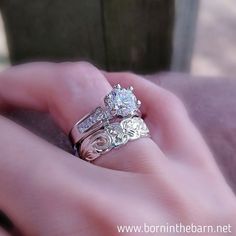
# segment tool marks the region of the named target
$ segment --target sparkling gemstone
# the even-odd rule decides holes
[[[100,107],[98,107],[95,111],[93,115],[92,116],[93,122],[96,123],[98,121],[102,120],[104,115],[103,113],[104,113],[103,109]]]
[[[78,125],[79,132],[82,133],[89,129],[89,128],[91,125],[89,120],[87,119],[86,118],[83,122]]]
[[[103,118],[103,111],[101,107],[99,107],[88,117],[82,121],[81,122],[78,126],[80,134],[81,133],[83,133],[88,130],[94,125],[98,122],[102,120]]]
[[[140,137],[148,134],[149,132],[149,131],[146,125],[142,119],[138,117],[132,117],[134,118],[129,118],[122,121],[121,122],[121,126],[126,134],[128,134],[129,138],[129,139],[134,140]]]
[[[138,110],[137,100],[135,96],[131,90],[123,88],[115,88],[106,96],[104,101],[106,106],[110,112],[113,116],[116,115],[120,116],[125,117],[129,115]]]
[[[119,123],[115,123],[111,124],[107,127],[106,128],[107,133],[108,133],[111,138],[112,142],[112,145],[115,147],[117,147],[128,142],[128,136],[124,133],[122,128]]]

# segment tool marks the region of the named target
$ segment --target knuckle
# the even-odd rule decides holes
[[[75,65],[76,66],[87,68],[95,68],[90,62],[84,61],[79,61],[81,62],[76,62]]]
[[[122,78],[123,76],[124,80],[127,79],[132,79],[130,80],[134,79],[137,80],[135,79],[140,78],[140,76],[128,71],[127,72],[123,72],[122,74]]]
[[[55,70],[55,79],[58,87],[59,86],[63,87],[67,85],[68,85],[68,83],[74,80],[75,80],[76,75],[80,68],[76,67],[76,71],[73,63],[67,62],[64,63],[62,63],[58,64]]]
[[[87,62],[68,62],[60,63],[56,66],[55,71],[54,78],[55,78],[54,82],[56,83],[56,91],[64,94],[75,90],[75,88],[86,89],[90,87],[99,76],[101,77],[100,74],[99,70],[91,64]]]
[[[127,77],[131,77],[135,76],[135,74],[129,71],[125,71],[127,72],[123,72],[123,76]]]
[[[91,74],[96,69],[92,65],[86,62],[75,62],[77,63],[69,62],[59,63],[58,65],[55,72],[56,74],[56,78],[58,82],[67,83],[71,81],[78,81],[78,77],[80,82],[81,81],[86,80],[87,74]]]

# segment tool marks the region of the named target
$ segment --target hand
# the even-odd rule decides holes
[[[189,224],[193,223],[206,225],[229,224],[235,226],[236,203],[234,195],[222,176],[214,161],[210,151],[199,133],[190,120],[182,103],[171,93],[135,75],[128,73],[102,73],[94,67],[86,63],[66,63],[62,64],[36,63],[11,68],[0,75],[0,103],[2,108],[18,106],[51,113],[52,117],[67,134],[77,120],[100,104],[101,100],[111,89],[110,85],[119,83],[123,86],[132,85],[138,98],[142,101],[142,112],[152,135],[152,139],[145,138],[132,142],[97,159],[94,165],[78,159],[41,139],[5,118],[1,117],[0,122],[0,148],[1,152],[0,163],[0,207],[10,218],[23,235],[87,235],[119,235],[116,225],[142,225],[146,223],[150,225],[161,225],[178,223]]]

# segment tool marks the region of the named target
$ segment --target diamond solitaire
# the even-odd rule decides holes
[[[136,114],[141,104],[141,102],[137,99],[133,93],[133,88],[131,87],[127,88],[129,89],[123,88],[122,88],[118,83],[113,89],[104,99],[104,102],[107,109],[111,116],[119,116],[123,117],[132,116]]]
[[[119,84],[114,86],[112,90],[109,94],[105,96],[104,101],[104,105],[99,106],[93,111],[85,116],[75,124],[70,133],[70,139],[73,144],[80,142],[89,135],[102,127],[107,125],[122,120],[120,119],[135,117],[139,117],[141,114],[139,110],[141,103],[136,97],[133,92],[133,87],[126,88],[122,88]]]

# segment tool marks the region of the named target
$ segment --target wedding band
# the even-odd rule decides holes
[[[117,119],[127,117],[140,116],[139,108],[141,103],[136,97],[133,92],[133,88],[131,86],[128,88],[123,88],[119,85],[114,86],[111,92],[105,96],[104,101],[104,106],[100,106],[90,113],[85,116],[75,124],[69,134],[69,138],[73,145],[77,143],[88,136],[92,132],[102,127],[105,123],[110,122],[115,122]]]
[[[117,148],[125,144],[129,141],[136,140],[140,138],[146,137],[150,137],[149,130],[146,125],[142,118],[138,117],[132,117],[128,118],[122,119],[122,121],[109,124],[98,130],[92,133],[81,142],[77,143],[76,145],[78,156],[82,159],[90,162],[93,161],[102,155],[110,151],[114,148]]]

